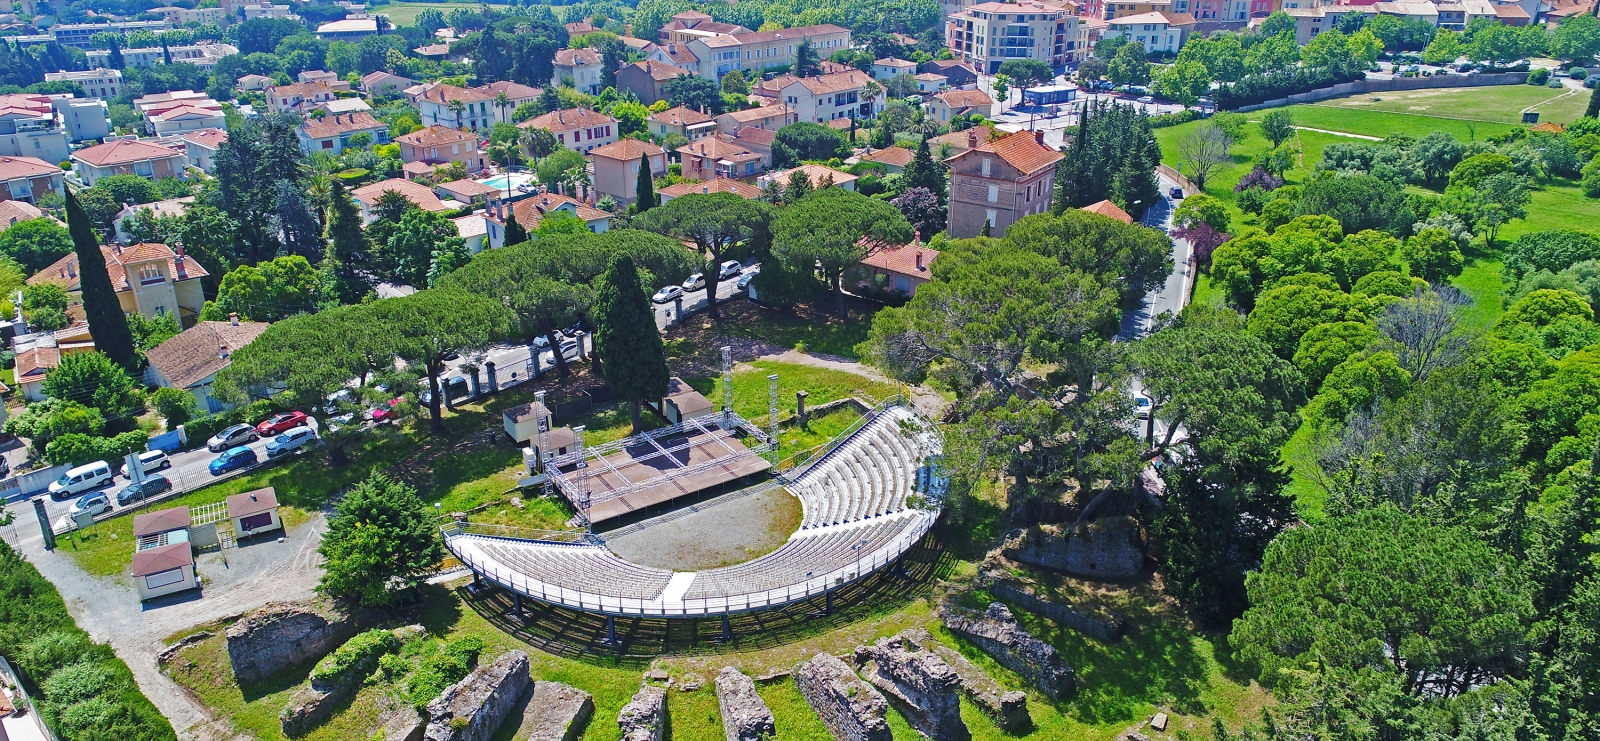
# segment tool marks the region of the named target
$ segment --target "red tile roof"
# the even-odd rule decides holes
[[[74,152],[71,157],[97,167],[106,167],[153,159],[161,159],[185,156],[181,152],[151,143],[135,140],[120,140],[89,147]]]
[[[652,156],[664,154],[665,150],[661,147],[649,142],[641,141],[637,139],[628,138],[590,150],[590,155],[616,160],[635,161],[646,155]]]
[[[650,122],[663,123],[672,126],[690,126],[709,122],[713,120],[711,116],[695,110],[680,106],[652,114],[649,118]]]
[[[1040,142],[1035,132],[1018,131],[987,142],[980,141],[975,150],[970,150],[951,158],[966,156],[972,151],[991,152],[1024,174],[1032,174],[1046,167],[1052,166],[1065,157],[1060,152],[1047,147]]]
[[[602,61],[601,55],[592,49],[588,48],[564,49],[557,52],[553,63],[560,66],[599,65]]]
[[[811,95],[823,95],[852,90],[858,90],[873,80],[872,76],[859,70],[852,69],[848,71],[804,78],[800,79],[785,88],[797,83],[803,86]]]
[[[62,175],[61,168],[34,157],[22,157],[0,156],[0,179],[9,180],[50,175]]]
[[[542,128],[555,132],[613,124],[615,120],[608,115],[586,108],[572,108],[552,112],[533,118],[518,125],[523,128]]]
[[[42,380],[48,371],[58,366],[60,362],[60,352],[58,347],[44,347],[36,346],[15,356],[15,377],[19,383]]]
[[[180,135],[179,138],[187,142],[193,143],[208,149],[216,150],[227,141],[227,131],[223,129],[203,129]]]
[[[133,533],[135,537],[142,537],[179,529],[187,528],[192,522],[188,507],[180,506],[163,510],[135,515],[133,523]]]
[[[428,147],[461,142],[471,142],[475,146],[478,139],[477,135],[469,132],[456,130],[440,125],[436,125],[414,131],[395,138],[395,141],[418,147]]]
[[[190,542],[185,541],[139,551],[132,556],[131,576],[143,576],[160,573],[192,565],[193,561]]]
[[[236,325],[226,321],[203,321],[145,352],[148,361],[172,387],[186,389],[198,384],[228,365],[230,361],[226,356],[250,343],[268,327],[266,323],[242,321]]]
[[[370,113],[358,112],[357,113],[328,115],[318,118],[314,117],[306,119],[301,128],[310,139],[318,139],[335,137],[352,132],[363,132],[387,127],[387,125],[377,120]]]
[[[436,212],[450,210],[427,186],[407,180],[392,178],[355,189],[351,192],[352,198],[365,204],[370,208],[385,192],[396,191],[425,211]]]
[[[468,89],[441,83],[432,83],[417,99],[438,103],[447,103],[454,100],[459,100],[463,102],[477,102],[490,100],[493,96],[484,92],[480,89]]]
[[[230,518],[239,518],[270,511],[276,509],[279,505],[274,488],[268,487],[227,497],[226,502],[227,513]]]
[[[933,97],[942,101],[948,106],[956,108],[966,108],[992,105],[993,99],[987,94],[979,90],[953,90],[935,94]]]
[[[1110,200],[1103,200],[1082,208],[1083,211],[1093,213],[1120,221],[1126,224],[1133,224],[1133,218]]]
[[[512,211],[519,225],[530,231],[536,228],[546,214],[568,204],[575,206],[575,215],[586,223],[600,219],[610,218],[611,214],[602,211],[570,197],[552,193],[546,193],[522,199],[512,204]],[[490,212],[489,218],[499,224],[504,224],[504,219]]]
[[[930,265],[940,255],[939,251],[923,247],[920,241],[907,245],[902,245],[892,248],[876,250],[859,263],[890,272],[919,277],[931,280]],[[917,266],[920,259],[921,267]]]
[[[654,60],[645,60],[628,66],[642,70],[657,82],[669,81],[681,76],[691,76],[693,72],[678,65]]]
[[[166,275],[177,281],[197,279],[209,274],[195,259],[179,255],[171,248],[162,243],[142,243],[126,248],[102,245],[101,250],[112,285],[117,292],[131,290],[127,275],[127,264],[140,261],[166,259]],[[81,290],[76,254],[69,254],[27,279],[29,284],[52,283],[63,286],[69,292]]]
[[[745,198],[754,200],[760,197],[761,189],[742,181],[723,178],[717,178],[709,181],[697,182],[692,181],[680,183],[660,189],[657,194],[673,198],[694,194],[702,194],[726,192],[731,192]]]
[[[902,168],[909,164],[915,157],[915,152],[907,148],[901,147],[890,147],[877,150],[863,157],[864,161],[878,162],[893,166]]]

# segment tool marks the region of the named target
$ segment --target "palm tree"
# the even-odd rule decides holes
[[[509,118],[505,114],[505,109],[511,107],[511,101],[504,90],[498,92],[493,100],[494,105],[501,114],[501,118],[508,122]]]
[[[306,180],[305,191],[307,196],[318,207],[314,210],[318,216],[325,219],[327,209],[331,201],[333,179],[329,174],[322,172],[315,172]]]
[[[462,130],[462,114],[466,107],[465,103],[458,99],[453,99],[448,102],[447,107],[454,113],[456,120],[456,130]]]
[[[873,80],[868,80],[862,87],[860,93],[867,105],[869,115],[875,115],[876,111],[873,105],[877,96],[883,92],[883,87]]]

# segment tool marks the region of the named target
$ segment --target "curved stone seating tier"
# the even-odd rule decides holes
[[[745,563],[697,572],[674,572],[630,563],[598,544],[533,541],[460,532],[446,534],[447,547],[469,567],[492,582],[535,599],[592,612],[673,616],[710,615],[771,607],[808,598],[867,576],[912,548],[938,517],[937,510],[907,510],[908,497],[923,478],[923,460],[942,446],[935,432],[908,433],[901,423],[917,419],[911,410],[897,405],[884,410],[794,479],[787,488],[803,502],[802,526],[781,548]]]

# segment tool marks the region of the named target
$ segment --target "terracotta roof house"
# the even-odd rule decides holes
[[[1565,126],[1559,123],[1553,122],[1544,122],[1531,127],[1529,131],[1535,133],[1561,134],[1566,130]]]
[[[60,167],[33,157],[11,156],[0,156],[0,195],[6,200],[33,203],[39,195],[49,192],[64,196],[64,174]]]
[[[667,83],[679,77],[695,76],[692,71],[668,62],[646,60],[627,65],[617,72],[616,81],[619,89],[624,92],[633,92],[643,104],[649,105],[666,98],[664,89]]]
[[[136,514],[133,523],[133,534],[135,538],[142,539],[180,530],[185,530],[193,523],[188,506],[180,506],[153,512]]]
[[[735,131],[750,128],[765,129],[775,131],[793,122],[793,112],[787,105],[777,104],[724,113],[716,118],[718,129],[724,133],[731,133]]]
[[[474,89],[490,96],[489,105],[494,114],[494,121],[500,123],[512,123],[512,115],[519,106],[537,99],[543,92],[542,88],[533,87],[510,81],[503,80],[490,83]],[[503,92],[506,102],[500,103],[500,96]]]
[[[925,106],[928,113],[942,125],[947,125],[953,117],[977,113],[988,119],[992,114],[993,100],[989,95],[979,90],[951,90],[932,95],[927,99]]]
[[[718,125],[712,117],[702,112],[680,106],[649,115],[646,126],[654,136],[661,137],[675,133],[685,137],[691,141],[713,134],[718,130]]]
[[[217,413],[231,406],[212,398],[211,389],[216,373],[231,364],[231,355],[254,340],[268,327],[268,323],[239,321],[235,314],[228,322],[202,321],[146,352],[149,363],[144,380],[149,386],[182,389],[194,395],[200,407],[208,413]]]
[[[304,82],[270,87],[266,91],[268,112],[300,111],[305,104],[328,101],[336,98],[336,91],[330,86],[321,82]]]
[[[274,80],[272,77],[256,74],[249,74],[239,78],[236,83],[236,88],[240,90],[249,91],[260,91],[273,84]]]
[[[175,218],[182,217],[195,199],[194,195],[179,198],[126,206],[114,217],[117,241],[123,244],[130,244],[135,241],[125,227],[124,222],[131,217],[135,217],[143,212],[149,212],[149,217],[154,218],[168,217]]]
[[[772,160],[772,152],[777,133],[776,130],[753,128],[743,128],[727,134],[721,134],[741,146],[764,156],[769,164]]]
[[[464,241],[470,254],[475,255],[485,249],[488,233],[487,218],[481,213],[474,213],[459,217],[451,220],[455,226],[458,234]]]
[[[553,72],[550,85],[571,84],[577,91],[593,95],[599,93],[603,75],[603,58],[596,50],[588,48],[564,49],[557,52],[553,64]]]
[[[684,177],[694,180],[710,180],[720,177],[749,179],[756,177],[770,165],[770,150],[765,154],[744,145],[726,134],[717,135],[700,139],[679,148],[678,153]]]
[[[883,164],[887,172],[892,173],[903,172],[904,168],[915,158],[914,150],[902,147],[891,147],[875,150],[860,159],[864,162],[873,162]]]
[[[385,71],[379,70],[362,77],[360,83],[360,89],[370,96],[382,97],[400,94],[407,88],[415,84],[412,79]]]
[[[520,226],[530,233],[534,231],[545,216],[557,210],[565,210],[586,223],[592,232],[601,233],[608,230],[612,215],[571,197],[552,193],[543,193],[516,201],[509,206],[503,201],[496,202],[486,211],[489,247],[496,250],[504,245],[505,230],[507,216],[513,215]]]
[[[195,130],[178,137],[183,143],[184,152],[189,159],[189,164],[208,174],[215,173],[215,157],[220,148],[227,140],[227,131],[221,128]]]
[[[1132,224],[1134,221],[1132,217],[1110,200],[1103,200],[1082,208],[1081,210],[1114,219],[1126,224]]]
[[[420,57],[436,60],[443,60],[448,56],[450,49],[450,44],[446,43],[439,43],[420,46],[413,49],[413,53]]]
[[[883,281],[882,288],[911,295],[922,285],[931,281],[931,264],[940,255],[939,251],[927,248],[919,241],[906,245],[901,245],[893,248],[876,250],[857,264],[865,268],[862,272],[863,283],[870,280],[876,288],[878,279]]]
[[[833,185],[853,192],[856,187],[857,176],[821,165],[805,164],[791,169],[769,173],[760,179],[758,184],[764,187],[769,182],[776,182],[783,188],[796,172],[803,172],[814,188],[820,188],[831,179]]]
[[[415,95],[407,96],[418,107],[421,118],[420,123],[430,126],[437,125],[455,129],[486,130],[498,119],[493,101],[496,95],[483,88],[466,88],[440,83],[428,83]],[[461,102],[462,108],[459,113],[451,108],[452,102]]]
[[[699,182],[683,182],[660,189],[656,193],[662,204],[675,198],[692,194],[704,194],[730,192],[750,200],[758,199],[761,195],[761,189],[743,181],[724,178],[717,178],[709,181]]]
[[[383,194],[390,191],[396,191],[424,211],[437,212],[453,210],[437,197],[429,187],[409,180],[393,178],[364,186],[351,191],[351,196],[361,208],[363,224],[369,224],[373,219],[372,209]]]
[[[939,91],[943,87],[948,84],[948,79],[943,75],[935,73],[920,73],[913,76],[919,94],[927,94]]]
[[[100,247],[109,276],[123,312],[151,318],[161,312],[176,316],[184,327],[193,325],[205,302],[200,280],[209,274],[197,261],[162,243],[141,243],[126,247],[115,245]],[[53,283],[61,286],[76,300],[82,292],[76,254],[69,254],[28,279],[28,284]]]
[[[54,345],[45,346],[37,344],[35,346],[17,354],[14,362],[15,380],[27,401],[41,401],[49,397],[43,391],[42,384],[47,374],[60,364],[61,349]]]
[[[920,73],[929,73],[943,76],[951,87],[961,88],[977,85],[978,77],[976,69],[969,63],[956,60],[930,60],[919,67]]]
[[[816,76],[795,80],[782,87],[779,100],[793,110],[796,121],[812,121],[820,123],[857,118],[869,118],[882,110],[886,99],[886,93],[882,86],[875,83],[871,75],[854,69],[844,72]],[[876,94],[869,99],[863,94],[868,83],[873,83],[878,89]]]
[[[133,174],[152,180],[158,180],[167,177],[184,178],[184,168],[187,163],[187,157],[182,151],[139,140],[126,139],[93,146],[78,150],[70,156],[79,179],[91,186],[101,178],[119,174]]]
[[[592,183],[597,193],[613,196],[619,205],[625,208],[635,203],[640,164],[648,157],[651,178],[664,176],[667,172],[667,158],[665,149],[652,143],[629,138],[596,148],[589,152],[593,167]]]
[[[395,142],[399,144],[402,161],[407,163],[422,162],[435,166],[458,161],[463,162],[470,173],[484,170],[487,165],[487,155],[479,149],[479,138],[476,134],[436,125],[408,133],[396,138]]]
[[[304,120],[297,129],[301,149],[307,153],[322,152],[337,154],[350,144],[352,138],[360,134],[369,135],[372,144],[389,143],[389,126],[375,118],[369,113],[359,113],[325,115],[320,118],[310,117]]]
[[[586,108],[575,108],[550,112],[519,124],[523,128],[538,128],[545,129],[556,135],[558,142],[564,147],[584,153],[617,140],[616,120],[605,114]]]
[[[435,193],[443,200],[449,199],[464,203],[471,203],[475,198],[494,199],[504,194],[504,190],[471,180],[458,180],[434,185]]]
[[[43,212],[33,205],[23,201],[5,200],[0,202],[0,233],[22,221],[45,217]]]
[[[977,129],[968,129],[968,150],[944,160],[950,168],[949,235],[956,238],[979,236],[986,221],[990,224],[992,236],[1000,237],[1011,224],[1025,216],[1047,211],[1051,200],[1056,163],[1065,156],[1043,144],[1043,132],[1015,132],[990,141],[979,141]]]
[[[275,530],[282,531],[283,526],[278,514],[279,505],[274,488],[268,487],[231,496],[226,499],[227,514],[231,522],[235,539],[240,540],[259,533]]]
[[[930,150],[936,159],[946,159],[966,151],[973,138],[972,134],[976,134],[976,138],[981,141],[988,141],[996,136],[996,130],[990,125],[985,124],[961,131],[955,131],[929,139]]]

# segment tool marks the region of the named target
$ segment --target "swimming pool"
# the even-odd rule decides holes
[[[500,190],[516,189],[522,186],[531,185],[535,178],[529,173],[504,173],[489,178],[477,181],[483,185]]]

